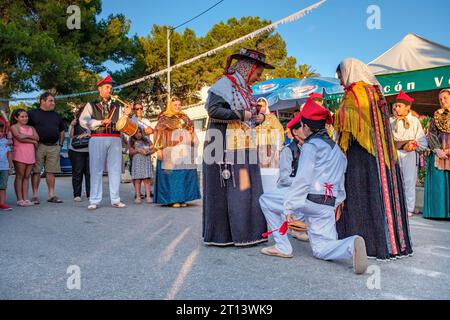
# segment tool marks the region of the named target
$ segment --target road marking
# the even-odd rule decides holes
[[[146,243],[148,243],[152,241],[158,236],[162,233],[173,224],[173,221],[171,221],[162,227],[157,231],[151,234],[151,236],[146,239],[145,240]]]
[[[415,226],[421,226],[432,227],[432,225],[431,224],[417,221],[410,220],[409,223],[410,225]]]
[[[419,252],[423,254],[428,254],[444,258],[450,258],[450,248],[441,246],[436,246],[430,245],[432,246],[419,246],[414,249],[417,252]],[[433,252],[436,250],[443,250],[448,252],[447,254],[438,252]]]
[[[411,227],[415,229],[418,229],[430,231],[435,231],[439,232],[450,233],[450,230],[437,228],[431,227],[425,227],[413,225]]]
[[[432,270],[428,270],[414,267],[406,267],[394,264],[392,264],[388,266],[390,267],[398,270],[405,271],[419,275],[426,276],[432,278],[445,278],[448,276],[447,275],[441,272],[436,271]]]
[[[445,277],[447,276],[443,273],[437,271],[427,270],[419,268],[413,267],[408,267],[407,270],[418,275],[422,275],[434,278]]]
[[[165,300],[174,300],[177,294],[181,288],[185,280],[192,268],[196,260],[199,253],[199,249],[198,248],[194,250],[193,250],[187,258],[181,268],[179,273],[178,273],[177,277],[172,286],[171,289],[166,296]]]
[[[414,297],[408,297],[391,293],[382,293],[382,296],[385,298],[395,300],[418,300],[418,298]]]
[[[160,258],[160,263],[166,263],[170,260],[174,253],[176,248],[181,241],[189,232],[191,228],[192,227],[188,227],[176,238],[169,244],[162,254]]]

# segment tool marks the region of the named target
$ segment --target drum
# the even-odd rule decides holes
[[[135,135],[138,129],[138,125],[127,116],[123,116],[117,121],[116,126],[116,130],[128,135],[128,136],[132,136]]]

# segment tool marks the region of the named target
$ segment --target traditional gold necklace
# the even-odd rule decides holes
[[[436,126],[440,131],[446,133],[450,133],[450,110],[448,109],[440,109],[435,113],[434,118]]]

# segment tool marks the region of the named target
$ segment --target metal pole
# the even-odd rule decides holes
[[[167,29],[167,70],[168,68],[167,75],[167,91],[168,99],[170,99],[171,93],[171,89],[170,70],[170,37],[171,29],[169,26]]]

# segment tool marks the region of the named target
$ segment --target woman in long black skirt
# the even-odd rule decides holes
[[[261,177],[254,134],[256,125],[264,122],[264,115],[259,113],[256,100],[252,96],[250,85],[258,81],[265,68],[274,68],[265,62],[265,55],[253,50],[241,49],[240,53],[230,56],[227,61],[226,75],[215,83],[210,89],[206,107],[209,117],[208,128],[204,148],[203,171],[203,240],[206,245],[226,246],[230,245],[241,246],[248,246],[267,241],[262,235],[267,229],[266,222],[259,204],[259,198],[263,192]],[[231,66],[232,59],[238,59],[237,63]]]
[[[365,64],[358,60],[350,58],[343,61],[339,66],[337,72],[341,82],[345,87],[345,94],[340,107],[335,114],[335,129],[338,134],[338,142],[340,146],[347,155],[348,161],[345,184],[347,197],[340,218],[337,222],[337,227],[339,238],[344,238],[350,235],[358,234],[365,239],[368,256],[382,260],[393,259],[399,257],[411,255],[413,251],[410,236],[402,181],[398,164],[397,155],[393,143],[388,114],[387,105],[378,82]]]

